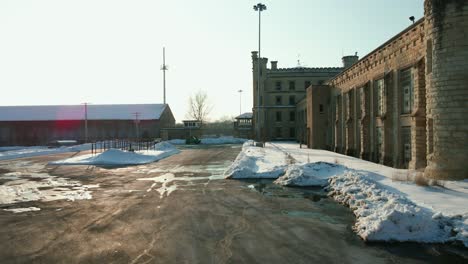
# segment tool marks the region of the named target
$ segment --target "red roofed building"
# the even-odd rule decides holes
[[[168,104],[120,104],[116,105],[63,105],[33,106],[0,106],[0,146],[11,145],[43,145],[53,140],[77,140],[81,142],[85,141],[85,120],[87,120],[88,141],[124,138],[159,138],[161,127],[175,127],[175,119]]]

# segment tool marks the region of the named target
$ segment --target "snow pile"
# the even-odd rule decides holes
[[[289,166],[286,171],[285,175],[278,178],[274,183],[287,186],[324,186],[328,184],[328,179],[332,176],[344,174],[343,173],[346,168],[344,166],[336,164],[324,162],[315,162],[317,163],[294,164]]]
[[[244,143],[242,150],[233,163],[224,173],[225,178],[277,178],[282,175],[283,175],[287,167],[287,160],[286,155],[282,152],[273,148],[262,148],[253,146],[253,141],[248,141]]]
[[[220,137],[218,138],[202,138],[200,144],[207,145],[232,144],[242,144],[248,141],[248,140],[243,138],[225,137]],[[182,145],[186,144],[186,140],[182,139],[173,139],[166,142],[168,142],[175,145]]]
[[[120,165],[136,165],[145,164],[157,161],[178,153],[181,151],[177,149],[172,145],[166,142],[162,142],[155,145],[155,150],[148,150],[136,152],[129,152],[116,149],[110,149],[98,155],[94,156],[92,154],[79,156],[63,160],[51,162],[48,164],[55,165],[111,165],[115,166]]]
[[[244,144],[242,151],[229,169],[225,172],[225,176],[233,178],[262,178],[257,174],[270,176],[274,178],[280,176],[284,170],[285,175],[275,180],[277,184],[293,186],[324,186],[328,184],[329,195],[339,202],[348,206],[353,210],[357,220],[354,228],[358,235],[365,240],[374,241],[398,241],[437,242],[460,241],[468,248],[468,180],[460,181],[440,181],[444,187],[434,186],[417,186],[409,176],[411,171],[397,169],[328,151],[312,149],[301,149],[298,144],[281,142],[270,143],[264,148],[253,147],[251,142]]]
[[[468,247],[468,242],[467,227],[466,223],[468,215],[462,216],[445,216],[440,213],[435,213],[430,209],[418,206],[406,198],[378,184],[367,176],[353,170],[348,170],[343,175],[335,176],[330,179],[330,184],[327,188],[330,194],[335,200],[350,207],[356,216],[357,220],[355,224],[354,229],[361,238],[368,241],[412,241],[433,243],[460,240]]]

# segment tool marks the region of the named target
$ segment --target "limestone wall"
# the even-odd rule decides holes
[[[427,117],[427,136],[426,140],[428,152],[427,158],[428,165],[425,171],[426,176],[436,178],[450,178],[459,179],[468,178],[468,167],[466,163],[468,159],[468,1],[458,0],[425,0],[426,33],[428,50],[427,51],[428,63],[426,63],[426,91],[427,107],[426,111]]]

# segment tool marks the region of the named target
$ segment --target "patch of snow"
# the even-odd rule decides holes
[[[40,211],[41,209],[37,207],[29,207],[25,208],[16,208],[8,209],[4,209],[2,210],[7,211],[15,213],[20,213],[34,211]]]
[[[9,204],[32,201],[46,201],[63,200],[63,199],[72,201],[77,200],[90,199],[92,198],[90,189],[98,187],[98,185],[83,185],[78,181],[47,175],[49,176],[34,177],[28,174],[18,174],[14,176],[18,179],[5,182],[4,184],[0,185],[0,204]]]
[[[153,181],[153,184],[145,192],[149,192],[155,189],[160,195],[161,200],[165,196],[163,195],[169,196],[173,192],[178,189],[178,187],[193,185],[192,182],[202,180],[217,180],[216,175],[207,176],[199,177],[177,177],[172,173],[165,173],[165,174],[158,176],[150,178],[140,178],[137,180],[144,181]],[[184,181],[190,183],[183,185],[174,183],[174,181]],[[162,185],[158,188],[154,189],[159,182]],[[173,183],[170,186],[169,183]]]
[[[324,162],[318,162],[314,163],[296,164],[291,165],[287,168],[286,173],[274,182],[281,185],[290,186],[326,186],[330,177],[343,174],[344,170],[346,169],[344,166],[336,164]]]
[[[165,142],[162,142],[155,145],[155,150],[147,150],[136,152],[131,152],[114,149],[110,149],[102,153],[95,156],[91,154],[78,156],[63,160],[51,162],[48,164],[57,165],[134,165],[145,164],[157,161],[163,159],[180,152],[180,151],[170,144]]]
[[[284,174],[287,167],[287,161],[286,156],[283,152],[271,147],[266,147],[262,148],[253,146],[253,141],[248,141],[243,144],[242,150],[233,163],[224,173],[225,178],[271,178],[275,179]]]
[[[186,140],[182,139],[174,139],[166,141],[167,142],[174,145],[184,145],[186,142]]]

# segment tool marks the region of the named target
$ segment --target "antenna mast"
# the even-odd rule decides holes
[[[165,47],[163,47],[163,64],[161,68],[161,69],[163,72],[163,101],[165,105],[166,103],[166,83],[165,74],[168,69],[167,65],[165,63]]]

